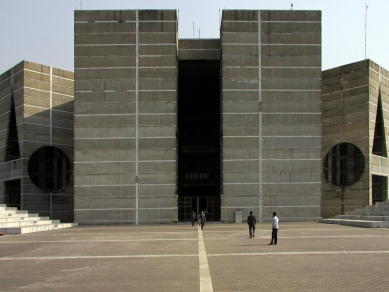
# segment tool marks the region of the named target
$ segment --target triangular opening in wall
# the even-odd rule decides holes
[[[13,95],[12,93],[11,111],[11,115],[9,124],[7,142],[6,157],[6,161],[8,161],[15,160],[20,158],[20,152],[18,136],[15,107]]]
[[[373,148],[372,153],[379,156],[387,157],[385,131],[383,119],[382,107],[381,94],[379,89],[379,92],[377,106],[377,110],[375,128],[374,133]]]

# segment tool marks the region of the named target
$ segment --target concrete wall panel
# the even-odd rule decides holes
[[[285,217],[311,218],[319,216],[320,204],[317,198],[320,198],[321,164],[320,152],[321,140],[321,15],[317,12],[260,11],[261,16],[258,20],[258,14],[242,11],[226,13],[226,21],[222,23],[221,36],[223,52],[222,61],[223,117],[223,134],[228,136],[223,139],[223,158],[228,170],[235,171],[231,177],[226,172],[223,178],[224,190],[231,196],[239,191],[245,176],[256,178],[259,184],[253,191],[258,197],[253,202],[246,198],[242,198],[262,210],[261,219],[271,218],[271,212],[266,216],[267,205],[283,211]],[[316,198],[315,203],[307,202],[311,207],[301,209],[307,214],[297,214],[293,208],[297,205],[306,204],[296,196],[302,192],[310,198]],[[276,200],[274,196],[279,193],[286,195],[286,200]],[[241,101],[252,101],[252,103],[231,103],[227,101]],[[223,208],[223,217],[231,216],[234,212],[227,213]],[[250,168],[251,162],[260,168]],[[266,194],[274,201],[265,200]],[[258,21],[260,21],[260,32],[258,32]],[[237,161],[233,159],[247,159],[244,161]],[[240,66],[235,70],[231,66]],[[224,218],[228,221],[234,218]],[[256,58],[260,53],[261,59]],[[233,182],[233,189],[229,184]]]
[[[94,197],[102,197],[106,198],[115,197],[126,197],[130,194],[135,194],[135,183],[131,185],[101,185],[95,186],[91,185],[87,185],[80,187],[75,187],[79,196],[77,196],[76,200],[81,199],[88,199],[93,200]],[[76,205],[77,208],[77,202]]]
[[[164,190],[162,195],[174,197],[175,187],[165,187],[165,185],[175,185],[176,172],[175,157],[176,137],[177,63],[177,22],[176,11],[146,10],[128,12],[117,10],[113,16],[110,12],[101,11],[105,18],[123,19],[125,16],[132,20],[124,25],[120,23],[95,23],[101,17],[95,14],[87,16],[89,24],[76,23],[76,33],[75,68],[83,68],[83,75],[76,75],[76,93],[80,98],[75,107],[76,113],[76,156],[80,161],[76,168],[80,173],[76,182],[76,194],[89,184],[95,184],[90,179],[95,171],[102,174],[95,177],[99,185],[115,185],[115,189],[122,197],[134,202],[139,195],[158,196],[149,192],[152,188]],[[149,207],[132,205],[129,209],[132,218],[121,218],[119,214],[114,214],[101,202],[96,203],[96,208],[106,209],[105,218],[97,219],[82,206],[78,211],[82,222],[132,223],[147,222],[143,217],[148,217],[149,222],[163,222],[177,219],[177,210],[162,212],[144,209]],[[167,210],[177,208],[177,201],[169,199],[160,201]],[[105,70],[106,75],[99,75],[94,67],[110,67],[117,75]],[[93,160],[86,169],[82,167],[82,161]],[[114,46],[106,46],[106,51],[100,44],[112,43]],[[88,48],[79,46],[85,43],[90,44]],[[104,162],[110,160],[118,161],[110,164]],[[125,185],[128,185],[130,192],[125,192]],[[107,32],[111,37],[103,39]],[[98,137],[107,137],[99,141]],[[87,94],[81,91],[92,91]],[[122,69],[124,63],[127,69]],[[129,157],[125,158],[128,150]],[[84,139],[88,137],[97,139]]]

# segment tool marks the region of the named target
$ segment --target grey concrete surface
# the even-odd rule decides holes
[[[13,205],[25,210],[33,211],[51,219],[69,222],[74,222],[73,189],[73,176],[70,176],[68,184],[64,172],[53,174],[43,175],[45,162],[41,160],[41,171],[39,175],[40,188],[31,181],[28,163],[32,154],[42,147],[51,146],[58,148],[64,152],[72,164],[74,160],[74,125],[73,121],[74,91],[74,73],[61,69],[24,60],[0,75],[0,98],[1,102],[0,111],[1,118],[0,125],[0,173],[0,203],[6,203],[18,201],[19,196],[21,202]],[[61,185],[66,187],[61,189],[55,196],[51,196],[49,190],[44,190],[47,179],[52,179],[55,186]],[[7,157],[13,148],[7,141],[14,131],[17,132],[17,139],[13,141],[15,145],[19,144],[20,154]],[[16,130],[11,130],[11,116],[12,108],[15,108]],[[19,181],[20,187],[7,187],[6,183],[15,183]],[[14,199],[9,199],[11,192]],[[21,195],[16,195],[17,191]]]
[[[356,145],[364,155],[365,166],[363,174],[360,179],[350,186],[344,191],[343,200],[338,188],[332,181],[330,185],[324,177],[322,181],[321,212],[322,217],[327,218],[342,214],[342,205],[346,213],[368,205],[374,205],[375,201],[380,202],[388,199],[387,191],[388,187],[387,177],[389,173],[387,153],[389,137],[386,129],[389,122],[388,118],[385,114],[389,108],[388,102],[389,88],[387,83],[389,72],[371,60],[365,60],[322,71],[322,142],[321,149],[323,161],[333,146],[345,142]],[[383,149],[381,154],[374,146],[375,141],[381,141],[376,133],[376,125],[381,122],[384,126],[382,142],[375,142]],[[374,181],[373,176],[381,177],[381,184]],[[382,120],[378,115],[381,110]],[[335,173],[330,176],[335,177]]]
[[[197,226],[184,225],[110,226],[79,227],[24,235],[9,235],[0,237],[0,291],[219,291],[388,291],[389,278],[385,276],[389,257],[388,241],[389,237],[389,230],[382,228],[369,229],[311,222],[283,222],[281,218],[277,245],[269,246],[271,232],[269,223],[258,224],[254,239],[249,238],[247,224],[206,224],[202,232]]]
[[[75,221],[85,224],[136,223],[158,223],[177,221],[176,169],[177,79],[177,16],[175,10],[122,10],[118,11],[75,11],[75,73],[77,77],[75,84],[75,154],[77,161],[74,167],[75,183]],[[148,200],[153,187],[158,188],[158,193],[153,192],[153,196],[158,203],[142,208]],[[154,155],[145,157],[144,153],[154,151]],[[93,188],[93,195],[89,196],[84,194]],[[169,156],[162,152],[170,152]]]
[[[320,217],[321,158],[318,151],[321,145],[321,68],[318,62],[321,58],[321,13],[317,11],[275,11],[223,10],[221,21],[221,53],[222,127],[223,189],[221,211],[221,222],[233,222],[234,210],[250,211],[254,205],[258,214],[257,218],[263,221],[269,220],[272,212],[275,211],[288,221],[306,221],[315,220]],[[306,153],[300,156],[273,155],[273,151],[289,153],[300,151]]]

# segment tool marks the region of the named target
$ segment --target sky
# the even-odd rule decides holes
[[[293,10],[322,10],[322,70],[328,69],[359,61],[368,58],[389,70],[389,39],[388,35],[389,23],[389,0],[383,0],[222,0],[73,0],[0,0],[0,74],[6,71],[23,60],[39,63],[72,71],[74,70],[74,10],[104,10],[147,9],[175,9],[179,11],[179,38],[212,38],[219,38],[220,13],[223,9],[290,10],[293,2]],[[366,43],[365,40],[365,23],[366,25]]]

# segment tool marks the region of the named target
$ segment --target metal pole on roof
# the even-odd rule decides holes
[[[366,0],[365,3],[365,9],[366,7],[365,16],[365,60],[366,58],[367,53],[366,55],[367,48],[366,50],[366,45],[367,41],[366,43],[367,28],[367,12],[368,6],[366,4]]]

